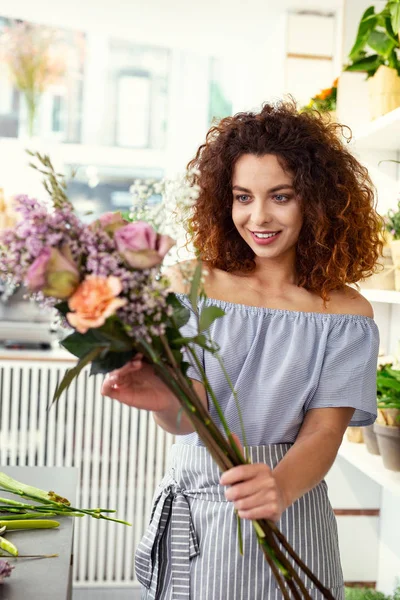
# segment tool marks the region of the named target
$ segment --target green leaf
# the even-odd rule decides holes
[[[132,338],[128,336],[121,321],[116,317],[113,316],[107,319],[102,327],[90,330],[97,340],[105,345],[109,346],[110,351],[117,352],[129,352],[133,346],[133,342]]]
[[[71,369],[68,369],[63,378],[61,382],[58,386],[55,392],[52,400],[51,405],[58,400],[62,393],[69,387],[73,380],[77,377],[84,367],[93,361],[104,351],[104,347],[98,347],[93,349],[80,359],[76,366]]]
[[[189,321],[190,315],[190,311],[187,307],[183,306],[174,293],[170,293],[167,297],[167,304],[171,306],[174,311],[173,318],[177,328],[181,328],[183,326]]]
[[[375,54],[370,56],[366,57],[354,62],[350,65],[346,66],[344,70],[354,72],[366,72],[369,74],[373,75],[377,70],[384,62],[383,58],[378,56],[379,55]]]
[[[358,30],[355,42],[349,54],[349,59],[354,62],[358,57],[359,53],[363,50],[366,44],[368,38],[371,32],[374,28],[377,22],[377,18],[375,14],[375,10],[373,6],[370,6],[364,13],[361,19]]]
[[[368,45],[379,55],[386,59],[392,51],[396,44],[386,33],[379,31],[372,31],[368,39]]]
[[[68,312],[72,312],[71,311],[68,305],[68,302],[64,301],[55,305],[55,309],[59,312],[65,317]]]
[[[220,308],[216,306],[207,306],[209,307],[204,307],[200,315],[199,322],[199,332],[202,332],[208,329],[215,320],[225,315],[225,312]]]
[[[80,334],[77,330],[59,343],[64,347],[71,353],[79,358],[83,357],[85,355],[93,349],[99,347],[99,340],[94,334],[94,330],[89,329],[86,334]]]
[[[189,296],[194,311],[197,315],[197,304],[199,292],[200,282],[201,284],[202,267],[202,263],[198,262],[191,282],[191,286]]]
[[[400,2],[396,0],[389,2],[389,6],[391,18],[391,22],[393,30],[395,34],[398,34],[400,30]]]
[[[90,375],[105,374],[122,367],[131,360],[136,352],[133,350],[126,352],[120,352],[106,351],[103,356],[101,356],[92,362],[90,373]]]

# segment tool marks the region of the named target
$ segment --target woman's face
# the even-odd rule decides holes
[[[269,154],[260,157],[252,154],[245,154],[238,159],[234,168],[232,180],[232,192],[233,196],[232,213],[232,219],[240,235],[259,258],[275,258],[287,255],[295,255],[295,249],[303,221],[300,198],[296,196],[293,186],[293,176],[283,169],[275,155]]]

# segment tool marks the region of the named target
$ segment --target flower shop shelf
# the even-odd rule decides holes
[[[381,149],[390,150],[396,150],[400,149],[400,107],[368,123],[358,130],[354,131],[354,139],[357,149],[370,149],[377,150]]]
[[[400,304],[400,292],[392,290],[367,289],[361,288],[360,293],[367,299],[371,302],[376,302],[394,304]]]
[[[353,443],[344,438],[338,453],[339,456],[343,458],[373,480],[384,488],[400,498],[400,472],[390,471],[384,467],[381,456],[372,455],[367,450],[365,444]]]

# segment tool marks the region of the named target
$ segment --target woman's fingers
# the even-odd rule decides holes
[[[271,474],[271,469],[266,464],[260,463],[254,464],[247,464],[234,467],[223,473],[220,480],[220,484],[225,486],[234,484],[251,479],[252,479],[262,472],[266,474]]]
[[[141,369],[143,365],[141,358],[141,356],[137,356],[125,365],[120,369],[115,370],[107,374],[104,381],[104,385],[108,388],[117,389],[118,387],[122,387],[131,383],[131,375]]]
[[[137,363],[142,361],[143,357],[143,355],[139,353],[135,355],[134,356],[134,357],[122,367],[119,369],[114,370],[107,374],[107,377],[117,377],[131,371],[133,366],[135,367]]]

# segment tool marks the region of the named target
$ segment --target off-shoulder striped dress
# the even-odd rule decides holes
[[[357,315],[312,313],[254,307],[206,298],[201,304],[220,306],[226,314],[211,326],[211,337],[219,344],[226,369],[238,393],[249,450],[253,462],[265,462],[273,468],[295,442],[306,413],[310,409],[328,407],[355,407],[351,425],[360,426],[373,423],[376,417],[376,370],[379,341],[378,329],[373,319]],[[225,501],[224,488],[219,485],[219,472],[197,435],[178,436],[171,453],[168,471],[156,491],[151,521],[135,555],[136,575],[143,586],[142,598],[148,600],[280,600],[282,596],[259,549],[250,521],[243,521],[244,557],[238,551],[236,521],[232,503]],[[322,481],[285,511],[278,525],[304,561],[338,600],[344,600],[343,581],[338,546],[336,521],[328,499],[326,482]],[[241,428],[235,400],[216,359],[209,353],[199,350],[200,358],[230,427],[241,439]],[[312,598],[320,600],[321,596],[306,576],[304,580]],[[182,331],[188,335],[194,332],[195,314]],[[195,367],[190,367],[189,377],[200,379]],[[209,407],[213,418],[220,423],[211,401]],[[179,295],[182,304],[189,306],[187,296]]]

